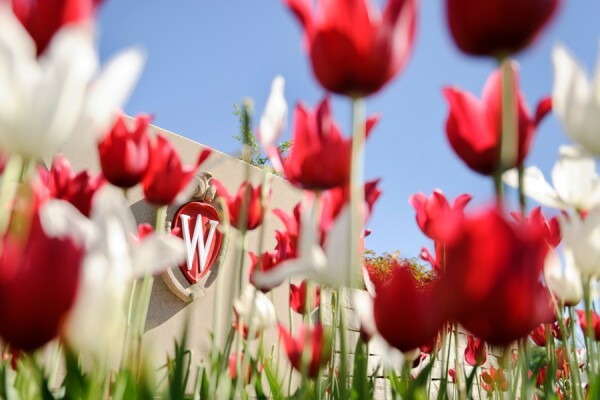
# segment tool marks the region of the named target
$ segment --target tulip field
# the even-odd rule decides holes
[[[460,82],[440,90],[448,114],[441,122],[449,148],[470,172],[489,180],[490,202],[475,206],[468,187],[458,196],[448,197],[438,188],[409,197],[416,225],[428,241],[415,258],[367,250],[365,243],[380,194],[390,182],[365,179],[366,142],[379,125],[380,114],[367,115],[366,104],[404,71],[417,44],[420,0],[281,0],[303,35],[302,45],[312,74],[324,92],[319,102],[288,107],[285,76],[274,75],[265,107],[255,121],[247,104],[239,108],[243,181],[232,191],[224,176],[213,176],[206,166],[219,155],[207,147],[186,163],[169,136],[153,131],[150,113],[130,118],[121,112],[142,74],[146,56],[138,49],[124,49],[101,65],[97,47],[97,16],[104,0],[0,0],[0,399],[547,399],[600,400],[600,317],[598,309],[600,265],[600,180],[595,163],[600,154],[600,66],[591,79],[569,47],[556,43],[551,54],[554,81],[530,111],[516,57],[530,52],[564,7],[562,0],[444,0],[447,35],[464,55],[490,63],[489,77],[477,94],[460,88]],[[210,339],[209,353],[198,359],[187,345],[194,334],[187,325],[178,331],[160,363],[155,363],[143,341],[157,277],[163,277],[181,300],[191,303],[207,293],[217,299],[215,319],[201,327]],[[536,133],[549,115],[555,116],[570,143],[553,150],[557,156],[550,178],[528,161]],[[92,144],[98,170],[76,171],[62,149],[76,137]],[[276,181],[283,179],[300,201],[285,209],[271,206]],[[131,192],[143,192],[143,204],[152,210],[154,224],[141,223],[131,204]],[[340,123],[331,102],[343,98],[352,115],[351,133]],[[225,272],[217,265],[230,256],[236,269]],[[215,285],[205,292],[189,290],[208,280]],[[290,303],[275,301],[275,291],[284,291]],[[265,228],[271,216],[277,222],[276,229]],[[250,178],[251,171],[261,177],[260,183]],[[518,193],[517,204],[507,198]]]

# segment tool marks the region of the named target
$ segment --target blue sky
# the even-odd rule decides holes
[[[237,134],[238,122],[233,113],[233,104],[246,97],[254,98],[256,117],[262,112],[271,81],[276,74],[286,77],[286,96],[291,108],[299,99],[312,106],[325,94],[313,78],[308,60],[301,46],[302,32],[296,20],[279,0],[157,1],[112,0],[106,2],[100,13],[100,51],[103,59],[128,46],[139,45],[149,54],[146,67],[136,90],[125,109],[131,116],[143,111],[154,114],[157,125],[224,152],[238,152],[238,143],[231,138]],[[469,192],[475,197],[470,210],[492,199],[492,181],[472,172],[455,156],[447,142],[444,129],[447,107],[440,90],[447,85],[455,85],[479,95],[487,77],[494,67],[492,61],[464,56],[455,47],[448,33],[442,0],[421,1],[417,38],[412,56],[405,70],[390,84],[367,101],[368,113],[381,113],[381,120],[373,132],[366,149],[366,177],[381,177],[383,193],[369,226],[373,231],[366,246],[379,252],[399,250],[404,257],[417,256],[423,244],[432,249],[432,244],[418,229],[407,197],[420,191],[430,194],[434,188],[440,188],[452,199],[460,193]],[[531,111],[542,96],[551,92],[553,77],[551,50],[554,43],[564,43],[593,72],[600,39],[600,2],[593,0],[565,1],[557,17],[534,45],[517,57],[521,65],[521,84]],[[559,145],[569,143],[556,118],[551,115],[539,128],[527,165],[539,165],[547,175],[554,162]],[[350,135],[350,103],[344,98],[335,96],[334,113],[346,134]]]

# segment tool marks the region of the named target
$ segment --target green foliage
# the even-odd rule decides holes
[[[272,173],[276,173],[268,164],[269,160],[267,156],[262,152],[251,127],[252,126],[253,104],[252,100],[247,98],[243,100],[240,104],[234,104],[233,114],[237,116],[239,121],[239,134],[232,137],[244,147],[240,159],[254,166],[265,169]],[[291,146],[293,141],[287,140],[278,145],[278,149],[284,158]]]

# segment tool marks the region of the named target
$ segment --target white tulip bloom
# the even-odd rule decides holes
[[[347,286],[350,282],[350,256],[349,252],[351,215],[349,206],[344,207],[334,222],[327,238],[324,251],[319,242],[319,233],[314,201],[310,200],[309,205],[305,201],[301,214],[301,231],[299,235],[298,258],[283,261],[275,268],[267,272],[256,271],[254,277],[256,283],[260,286],[272,287],[278,284],[289,277],[296,276],[309,279],[323,285],[332,287]]]
[[[98,76],[98,59],[91,28],[81,25],[67,26],[56,33],[47,50],[38,60],[33,40],[15,17],[9,5],[2,3],[0,7],[0,146],[10,154],[19,154],[25,158],[39,160],[49,160],[70,137],[77,135],[96,140],[110,127],[117,112],[129,95],[141,71],[144,56],[137,50],[129,50],[110,61],[104,71]]]
[[[271,90],[263,113],[260,121],[259,130],[261,144],[266,147],[274,144],[281,135],[285,129],[288,111],[287,103],[285,99],[284,92],[285,81],[283,77],[279,75],[274,78],[271,86]]]
[[[251,328],[257,335],[265,330],[275,325],[277,321],[275,307],[269,298],[263,293],[255,289],[254,285],[247,285],[239,298],[234,300],[233,305],[238,321],[242,321],[245,326],[250,330]]]
[[[185,259],[185,247],[183,241],[173,236],[151,234],[138,243],[132,237],[137,233],[135,221],[121,192],[117,189],[106,185],[95,196],[90,221],[68,203],[56,200],[50,201],[43,208],[42,219],[43,227],[57,236],[63,230],[65,235],[73,231],[85,237],[86,249],[80,286],[75,304],[66,321],[63,334],[68,343],[79,352],[103,364],[113,365],[118,360],[123,342],[126,319],[127,297],[134,279],[164,270],[171,265],[179,265]]]
[[[274,78],[271,86],[271,90],[262,116],[260,121],[259,130],[259,139],[275,170],[279,171],[283,170],[277,147],[276,142],[285,129],[288,112],[288,106],[284,94],[285,79],[279,75]]]
[[[580,147],[570,146],[560,146],[559,157],[552,170],[552,179],[553,187],[546,181],[540,169],[534,166],[526,168],[524,172],[524,178],[525,194],[543,205],[565,210],[587,211],[595,208],[600,205],[600,178],[597,174],[595,160]],[[514,169],[504,173],[503,180],[508,186],[518,187],[518,172]]]
[[[568,250],[565,251],[565,258],[564,269],[556,250],[550,250],[546,258],[544,268],[544,274],[546,283],[551,291],[565,304],[572,305],[578,304],[583,299],[583,288],[579,271],[575,268],[572,253]]]
[[[584,219],[581,218],[577,215],[572,215],[568,217],[560,216],[561,231],[563,236],[563,243],[566,253],[570,251],[575,268],[579,271],[582,276],[596,276],[600,275],[600,208],[590,211]]]
[[[555,77],[552,96],[553,104],[553,109],[560,120],[568,136],[574,141],[596,156],[600,156],[600,61],[597,66],[595,75],[591,83],[583,68],[574,58],[565,47],[558,45],[553,50],[553,58]]]

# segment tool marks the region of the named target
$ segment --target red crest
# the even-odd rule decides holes
[[[189,202],[180,207],[174,215],[172,223],[173,230],[176,235],[184,240],[186,247],[186,261],[180,265],[180,269],[188,281],[192,284],[197,283],[209,270],[216,260],[219,254],[223,238],[223,236],[218,226],[221,222],[218,212],[214,207],[206,203],[196,202]]]

